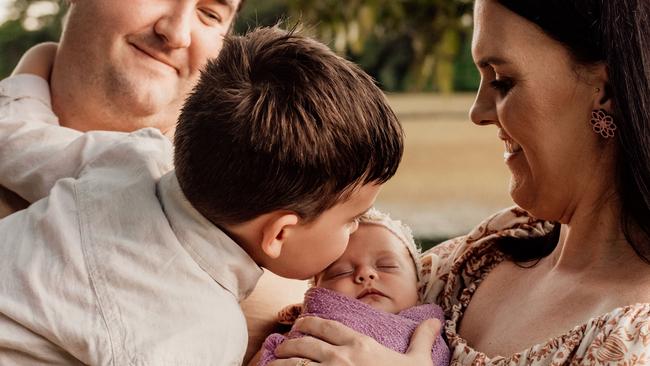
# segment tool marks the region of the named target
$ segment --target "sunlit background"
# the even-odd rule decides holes
[[[406,150],[402,164],[395,178],[386,184],[376,205],[412,226],[417,236],[427,243],[463,233],[493,212],[512,204],[507,192],[509,175],[502,161],[503,149],[494,127],[476,127],[469,121],[468,114],[479,79],[472,62],[470,51],[472,19],[471,0],[247,0],[234,29],[241,33],[254,26],[275,24],[281,18],[288,26],[300,21],[309,32],[327,44],[338,53],[360,64],[386,92],[406,131]],[[0,0],[0,78],[7,77],[22,53],[34,43],[58,39],[66,2],[53,0]]]

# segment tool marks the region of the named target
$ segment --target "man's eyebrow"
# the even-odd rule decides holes
[[[488,67],[488,66],[501,65],[509,63],[509,62],[503,59],[498,57],[490,56],[491,57],[486,57],[479,60],[476,64],[478,67],[482,69]]]
[[[226,5],[232,13],[235,13],[237,11],[237,7],[235,5],[235,1],[233,0],[214,0],[212,1],[222,5]]]

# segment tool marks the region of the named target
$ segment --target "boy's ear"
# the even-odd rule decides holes
[[[292,212],[283,211],[276,214],[270,215],[269,219],[264,224],[262,230],[262,240],[261,247],[263,252],[269,257],[274,259],[279,257],[286,239],[288,230],[291,226],[295,226],[299,221],[299,216]]]

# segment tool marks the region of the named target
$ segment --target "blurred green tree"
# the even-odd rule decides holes
[[[455,87],[455,62],[459,59],[461,50],[467,50],[463,46],[470,39],[472,0],[349,0],[342,2],[335,0],[288,0],[291,15],[314,28],[318,37],[329,43],[338,52],[349,56],[377,78],[386,90],[405,90],[409,91],[432,90],[451,92]]]
[[[58,40],[61,32],[62,19],[65,13],[65,2],[56,0],[16,0],[8,6],[8,19],[0,25],[0,71],[0,79],[9,75],[23,53],[31,46],[41,42]]]
[[[282,20],[289,25],[298,22],[303,23],[308,31],[327,43],[337,52],[358,63],[388,91],[412,91],[433,90],[443,92],[475,89],[478,84],[478,76],[469,56],[472,0],[246,0],[246,4],[242,10],[235,25],[235,32],[241,33],[255,26],[272,25]],[[0,27],[0,78],[7,77],[25,50],[36,43],[58,39],[66,9],[64,0],[14,0],[9,6],[9,17]]]

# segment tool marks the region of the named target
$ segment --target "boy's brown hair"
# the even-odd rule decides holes
[[[175,137],[175,166],[180,186],[188,199],[199,212],[216,224],[237,224],[275,210],[288,210],[296,213],[307,223],[325,210],[346,199],[354,188],[369,183],[383,183],[393,176],[400,162],[403,150],[403,131],[384,95],[369,76],[352,63],[336,55],[322,43],[291,31],[274,28],[257,28],[244,36],[227,36],[218,58],[208,64],[193,92],[186,101],[179,119]]]

